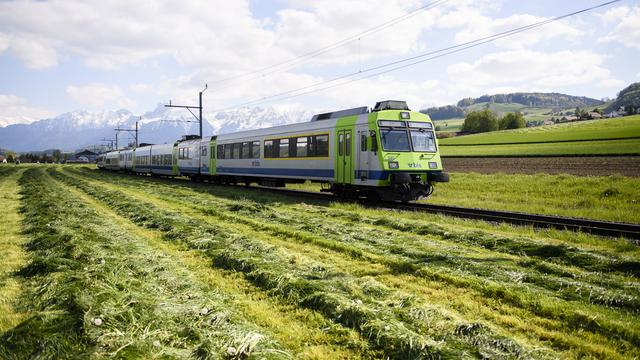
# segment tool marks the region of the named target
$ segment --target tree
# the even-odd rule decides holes
[[[462,126],[462,131],[469,132],[477,132],[475,133],[494,131],[498,129],[498,120],[496,115],[489,109],[486,109],[481,111],[474,111],[470,113],[466,116],[465,120]]]
[[[52,155],[53,161],[57,163],[58,161],[59,163],[62,158],[62,152],[59,150],[57,149],[53,151]]]
[[[512,129],[523,128],[527,125],[523,114],[519,112],[513,113],[508,113],[503,116],[499,121],[499,130],[508,129]]]

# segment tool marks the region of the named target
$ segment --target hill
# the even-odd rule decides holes
[[[518,111],[523,112],[528,120],[539,120],[546,117],[541,115],[548,113],[552,113],[560,110],[599,106],[604,102],[592,98],[575,96],[558,93],[511,93],[507,94],[484,95],[477,98],[466,98],[458,101],[456,105],[450,105],[425,109],[420,111],[428,115],[434,120],[440,120],[458,118],[462,118],[467,112],[488,108],[497,113],[501,113]]]
[[[468,98],[460,100],[457,104],[458,107],[468,107],[474,104],[483,103],[518,104],[528,107],[563,109],[580,107],[600,106],[603,102],[599,100],[586,97],[581,97],[557,93],[535,93],[514,93],[506,94],[484,95],[478,98]]]
[[[637,82],[630,85],[619,92],[617,97],[605,110],[605,112],[610,112],[618,109],[622,107],[626,109],[631,108],[637,110],[640,106],[640,82]]]

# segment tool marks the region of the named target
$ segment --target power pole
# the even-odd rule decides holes
[[[136,149],[138,146],[138,121],[136,121],[136,124],[135,129],[123,129],[119,127],[113,130],[116,131],[116,151],[118,148],[118,134],[121,132],[135,133],[135,141]]]
[[[114,139],[108,139],[104,138],[100,140],[102,141],[100,142],[108,142],[109,144],[109,149],[113,151]]]
[[[202,103],[202,96],[203,92],[207,90],[207,84],[205,84],[205,86],[203,90],[199,92],[199,106],[176,105],[172,105],[170,100],[168,105],[164,105],[165,107],[180,108],[186,108],[196,119],[199,123],[199,135],[201,139],[203,136],[203,131],[202,112],[203,108]],[[198,109],[199,111],[199,116],[196,116],[191,109]]]

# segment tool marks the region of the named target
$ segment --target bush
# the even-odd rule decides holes
[[[473,132],[477,133],[486,132],[498,130],[498,118],[490,109],[486,109],[482,111],[474,111],[470,113],[466,116],[465,120],[462,126],[462,131],[469,132]]]
[[[523,128],[527,125],[523,114],[519,112],[514,113],[508,113],[503,116],[499,121],[499,129],[501,130],[508,129],[512,129]]]

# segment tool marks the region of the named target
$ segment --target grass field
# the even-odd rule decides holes
[[[296,199],[276,194],[181,181],[127,176],[68,166],[0,167],[0,189],[18,187],[1,205],[23,209],[13,219],[14,244],[26,243],[25,247],[13,246],[17,261],[3,264],[3,288],[11,280],[12,295],[4,299],[3,327],[0,337],[0,358],[116,357],[121,358],[298,358],[317,359],[370,358],[595,358],[626,359],[640,356],[640,248],[624,240],[607,240],[582,234],[513,227],[419,213],[364,208],[358,205]]]
[[[458,206],[563,216],[632,223],[640,223],[640,178],[614,175],[610,176],[575,176],[564,174],[555,175],[543,174],[526,175],[522,174],[500,174],[452,173],[450,182],[436,184],[434,194],[425,201],[429,203]],[[320,185],[313,183],[287,185],[291,188],[308,191],[320,191]]]
[[[640,138],[636,139],[614,140],[605,140],[570,142],[541,143],[531,144],[524,143],[520,144],[490,145],[452,146],[440,145],[440,152],[441,156],[473,156],[477,157],[496,156],[564,156],[611,155],[640,155]]]
[[[505,144],[541,142],[612,139],[640,137],[640,116],[628,116],[630,117],[584,121],[580,122],[566,123],[522,129],[508,130],[462,136],[444,139],[438,142],[443,146],[460,145]]]

